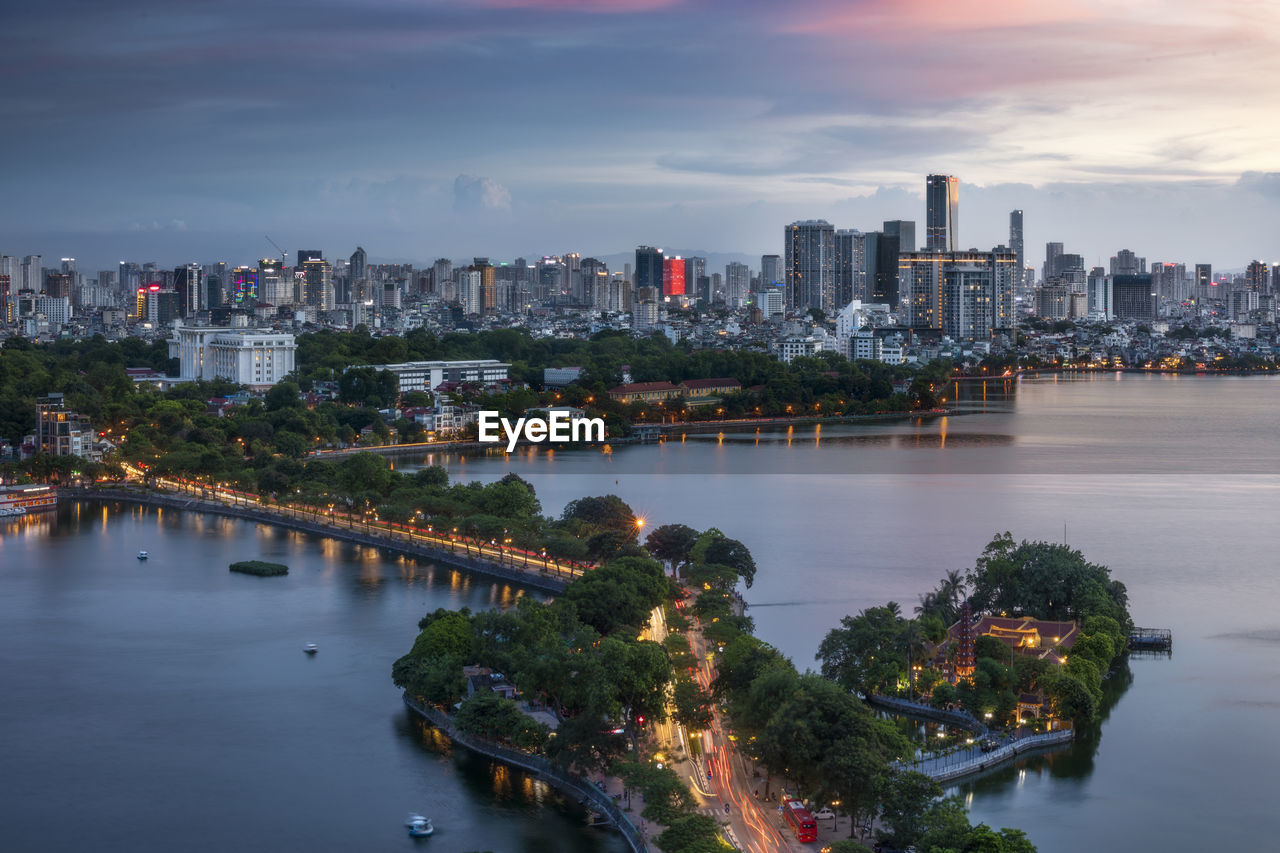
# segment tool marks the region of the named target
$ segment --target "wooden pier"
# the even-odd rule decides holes
[[[1134,627],[1129,635],[1128,646],[1131,651],[1148,652],[1172,652],[1172,633],[1170,629],[1162,629]]]

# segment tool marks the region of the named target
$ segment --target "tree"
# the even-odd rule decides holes
[[[575,500],[566,505],[562,515],[563,521],[574,523],[591,531],[612,530],[629,533],[633,539],[637,532],[637,518],[631,508],[615,494],[599,497],[586,497]]]
[[[674,570],[689,559],[689,553],[699,539],[698,531],[679,523],[662,525],[651,531],[644,543],[647,550],[656,558],[666,563]]]
[[[868,608],[857,616],[845,616],[840,627],[829,632],[822,642],[816,657],[822,661],[822,673],[848,689],[867,695],[882,691],[897,682],[905,671],[904,645],[905,637],[905,621],[899,616],[896,602],[880,607]]]
[[[904,848],[917,843],[927,829],[925,818],[932,803],[942,795],[942,788],[927,775],[909,771],[891,774],[887,777],[881,792],[881,819],[890,831],[888,836],[895,847]]]
[[[672,820],[665,830],[654,838],[654,845],[668,853],[728,853],[734,849],[721,836],[720,824],[711,816],[694,814],[679,817]]]
[[[650,611],[664,600],[669,588],[661,565],[650,559],[623,556],[585,574],[569,584],[563,595],[564,599],[574,604],[580,619],[604,635],[609,635],[624,627],[635,630],[646,622]]]
[[[691,730],[700,730],[709,728],[713,721],[711,706],[711,699],[695,681],[685,677],[677,680],[673,692],[674,717],[677,722]]]
[[[267,392],[264,398],[264,406],[267,411],[272,412],[284,409],[295,409],[303,407],[298,385],[290,381],[282,381],[271,387]]]

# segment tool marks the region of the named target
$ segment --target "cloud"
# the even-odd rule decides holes
[[[457,176],[454,182],[454,210],[460,212],[471,212],[489,210],[510,210],[511,200],[509,189],[487,177],[478,177],[464,174]]]
[[[1237,186],[1243,189],[1250,190],[1271,199],[1280,199],[1280,172],[1269,172],[1249,171],[1242,174],[1237,182]]]

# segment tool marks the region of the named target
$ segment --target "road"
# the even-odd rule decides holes
[[[725,828],[725,835],[738,849],[752,853],[779,853],[783,851],[815,851],[818,844],[800,844],[786,827],[776,809],[777,785],[773,789],[774,800],[767,802],[755,796],[764,796],[766,779],[754,775],[751,765],[736,748],[723,721],[718,707],[714,707],[712,727],[702,732],[686,732],[683,726],[669,720],[653,727],[663,755],[690,755],[690,738],[700,742],[702,755],[696,759],[673,763],[672,767],[692,789],[700,802],[699,811],[717,818]],[[696,627],[687,634],[693,656],[699,661],[693,675],[701,687],[708,692],[716,673],[700,630]],[[652,613],[649,631],[652,638],[660,642],[668,634],[661,607]]]
[[[425,544],[527,571],[547,573],[569,580],[581,575],[585,568],[578,564],[559,561],[543,553],[521,549],[494,539],[478,542],[458,534],[456,529],[436,531],[432,525],[424,527],[392,523],[353,512],[344,512],[332,505],[323,508],[264,502],[258,495],[232,489],[222,485],[196,482],[173,477],[155,477],[150,480],[151,487],[234,506],[251,507],[258,511],[321,523],[395,540]],[[143,481],[147,473],[129,465],[124,465],[130,480],[136,482]]]

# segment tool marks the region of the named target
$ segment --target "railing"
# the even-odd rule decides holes
[[[965,762],[926,774],[938,782],[946,782],[986,770],[1027,751],[1054,746],[1071,742],[1074,736],[1074,728],[1019,738],[985,754]]]
[[[635,853],[647,853],[648,848],[643,836],[613,799],[589,781],[569,773],[541,757],[506,747],[458,731],[449,716],[442,711],[417,700],[406,692],[403,696],[405,704],[413,711],[423,717],[452,740],[474,751],[523,769],[539,776],[558,788],[571,791],[590,803],[592,810],[602,814],[624,837]]]
[[[310,513],[291,507],[269,507],[252,501],[228,502],[210,499],[212,495],[186,496],[181,493],[142,491],[128,488],[106,489],[70,489],[59,490],[61,500],[93,499],[121,501],[215,514],[273,524],[444,563],[482,574],[553,592],[561,592],[579,572],[533,556],[507,562],[485,558],[481,548],[442,537],[396,530],[385,525],[353,521],[348,524],[339,524],[324,513]]]
[[[946,782],[989,769],[1026,751],[1070,742],[1074,736],[1073,728],[1035,735],[1029,735],[1006,742],[995,749],[967,758],[952,761],[953,756],[927,757],[914,762],[900,762],[897,766],[918,771],[939,782]],[[897,698],[872,694],[867,700],[869,704],[901,714],[945,723],[963,728],[974,733],[977,740],[985,738],[990,730],[984,724],[966,712],[936,709],[926,705]]]
[[[925,704],[877,694],[873,694],[867,697],[868,704],[906,715],[913,716],[957,726],[972,732],[979,738],[987,736],[988,727],[967,712],[937,709]]]

